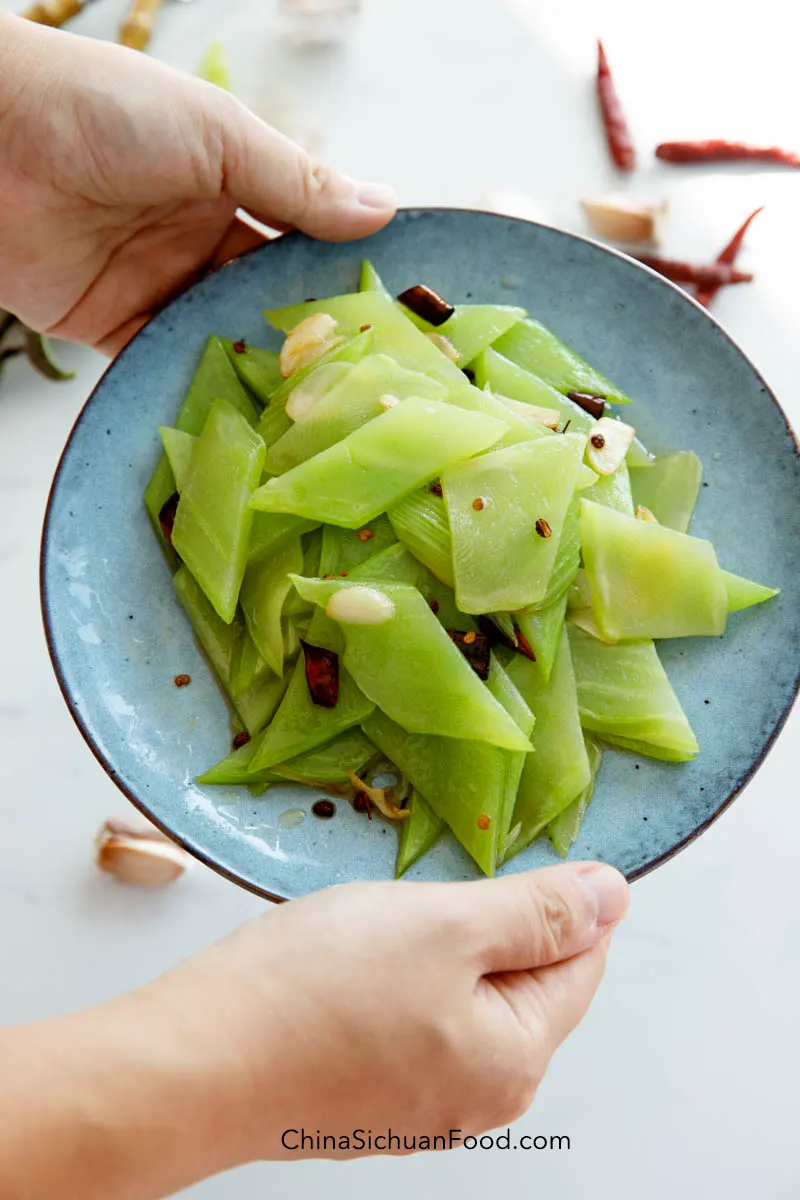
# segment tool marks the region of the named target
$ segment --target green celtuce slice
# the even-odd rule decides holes
[[[287,685],[267,668],[246,678],[242,673],[243,646],[250,638],[241,620],[227,624],[220,618],[191,574],[185,566],[180,566],[173,579],[176,592],[204,652],[247,730],[252,736],[264,729],[276,710]],[[235,687],[237,675],[239,687]]]
[[[283,382],[279,364],[279,356],[277,352],[224,338],[219,338],[236,373],[242,383],[266,406],[270,403],[270,398]]]
[[[270,449],[266,461],[267,470],[274,474],[281,474],[306,461],[342,440],[369,421],[387,411],[384,397],[392,397],[402,401],[411,396],[426,399],[444,399],[448,393],[444,385],[420,373],[401,368],[385,355],[372,353],[351,369],[343,380],[324,393],[306,416],[294,423]]]
[[[350,528],[361,527],[427,480],[434,478],[446,467],[488,449],[507,431],[503,422],[479,413],[470,413],[439,402],[412,398],[382,414],[327,450],[281,476],[271,479],[251,496],[251,507],[265,511],[284,512]]]
[[[300,539],[296,538],[272,555],[249,567],[245,573],[240,594],[241,606],[251,638],[268,666],[278,675],[282,675],[284,667],[284,629],[282,619],[284,605],[289,595],[295,593],[289,576],[303,570],[303,555]]]
[[[253,772],[251,764],[263,737],[262,734],[229,754],[197,778],[197,782],[204,785],[235,785],[261,783],[284,782],[282,777],[269,771]]]
[[[580,723],[576,685],[568,637],[562,632],[550,680],[545,682],[533,663],[521,655],[515,654],[505,668],[534,715],[535,722],[532,735],[533,751],[525,760],[511,824],[521,823],[521,830],[509,850],[510,857],[518,853],[544,832],[547,826],[589,783],[591,773]]]
[[[176,420],[176,428],[197,437],[201,434],[212,406],[217,399],[225,399],[241,412],[252,426],[258,422],[258,415],[252,401],[240,382],[231,366],[223,345],[217,337],[212,336],[208,342]],[[175,482],[166,457],[163,453],[145,492],[145,504],[158,539],[164,549],[169,549],[159,522],[159,515],[164,505],[176,491]]]
[[[586,493],[585,498],[597,504],[632,517],[634,516],[634,507],[631,490],[630,473],[627,465],[624,461],[611,475],[599,477],[597,481]]]
[[[631,403],[630,399],[613,384],[557,338],[555,334],[533,319],[526,319],[515,324],[494,346],[497,352],[521,366],[563,393],[574,391],[605,397],[609,403],[622,404]]]
[[[454,573],[457,602],[462,611],[473,613],[519,609],[541,600],[546,594],[568,508],[571,502],[584,442],[582,435],[543,439],[483,455],[443,471],[442,484],[452,532]]]
[[[586,735],[585,742],[591,773],[590,781],[580,794],[548,825],[547,832],[555,850],[562,857],[567,857],[570,848],[577,838],[594,791],[597,777],[602,760],[602,750],[597,741]]]
[[[328,313],[337,322],[339,335],[352,338],[366,325],[372,327],[369,331],[372,336],[371,350],[386,354],[403,367],[423,372],[454,386],[462,384],[464,378],[459,368],[429,339],[408,320],[402,309],[387,296],[376,290],[313,301],[266,312],[267,318],[274,327],[287,333],[307,317],[318,312]]]
[[[247,563],[249,538],[253,516],[248,500],[261,477],[265,451],[263,442],[240,413],[224,399],[214,403],[192,457],[191,470],[185,482],[172,533],[173,546],[196,579],[223,620],[230,623],[235,615],[239,592]]]
[[[313,574],[338,576],[351,573],[363,563],[379,554],[398,541],[387,516],[381,515],[359,530],[346,529],[331,525],[324,525],[318,571]],[[303,574],[310,574],[304,567]]]
[[[472,738],[513,750],[529,750],[529,743],[511,717],[480,680],[444,630],[419,590],[407,585],[384,585],[379,588],[373,584],[367,590],[380,596],[389,618],[379,624],[348,623],[341,613],[337,619],[328,606],[328,613],[343,629],[345,646],[342,662],[366,696],[409,732],[457,738]],[[356,587],[363,592],[365,585],[339,580],[293,579],[300,594],[324,608],[335,593]]]
[[[496,448],[503,448],[541,438],[553,438],[553,432],[542,425],[527,420],[500,398],[489,391],[482,391],[471,385],[463,385],[452,390],[447,397],[448,402],[473,412],[482,412],[504,422],[508,430],[498,442]]]
[[[361,265],[359,281],[359,292],[372,291],[378,292],[388,297],[389,293],[379,274],[372,263],[367,259],[363,259]]]
[[[253,770],[262,770],[315,749],[356,725],[362,725],[373,711],[374,704],[363,695],[347,670],[340,666],[338,702],[331,709],[313,704],[306,679],[305,654],[301,652],[284,697],[253,759]]]
[[[661,664],[652,641],[645,640],[609,645],[598,640],[583,630],[568,623],[567,628],[574,663],[580,714],[583,727],[605,741],[610,741],[652,757],[674,761],[687,761],[694,757],[699,748],[686,716]]]
[[[520,631],[527,640],[535,656],[537,669],[545,683],[549,680],[554,664],[565,619],[567,603],[567,592],[565,591],[548,607],[530,613],[522,612],[515,614],[516,623]]]
[[[377,708],[363,727],[368,736],[425,797],[435,814],[449,825],[455,835],[485,874],[492,876],[496,867],[500,837],[500,824],[505,802],[505,756],[510,753],[481,742],[409,733]],[[478,826],[478,817],[489,818],[481,822]]]
[[[332,785],[350,783],[349,771],[358,775],[377,753],[377,748],[358,726],[343,732],[326,744],[287,761],[276,765],[272,770],[280,778],[309,784]]]
[[[604,637],[612,640],[720,635],[725,629],[728,606],[726,590],[711,543],[652,523],[635,519],[582,499],[581,506],[581,544],[594,615]]]
[[[565,421],[570,420],[570,431],[588,433],[596,422],[593,418],[559,390],[509,359],[500,354],[494,349],[487,349],[470,364],[475,375],[476,386],[489,389],[501,398],[505,396],[511,399],[537,407],[556,410]]]
[[[549,580],[546,594],[540,602],[530,606],[530,611],[538,611],[552,606],[569,588],[573,582],[579,569],[581,553],[580,528],[580,498],[574,497],[566,513],[551,575]]]
[[[218,41],[212,41],[204,53],[197,70],[198,77],[225,90],[230,90],[230,79],[227,58],[223,45]]]
[[[365,732],[414,785],[441,819],[445,820],[463,846],[487,876],[494,873],[499,851],[506,838],[508,823],[525,754],[501,749],[479,741],[409,733],[379,709],[364,724]],[[530,732],[532,715],[517,691],[497,662],[493,659],[489,683],[500,705],[508,704]]]
[[[408,806],[409,816],[399,824],[399,842],[395,870],[395,875],[398,879],[432,847],[446,828],[446,824],[416,789],[414,789]]]
[[[170,427],[158,427],[167,459],[175,484],[175,491],[181,493],[190,470],[193,452],[199,438],[178,429]]]
[[[774,597],[779,594],[780,589],[774,589],[757,583],[731,573],[722,569],[721,574],[726,591],[728,604],[728,612],[735,612],[761,603]]]
[[[197,779],[200,784],[231,784],[268,783],[290,781],[321,785],[344,784],[349,782],[348,769],[358,773],[376,753],[376,747],[357,726],[346,731],[323,745],[279,764],[272,769],[253,770],[252,763],[265,737],[263,733],[227,756]]]
[[[458,365],[464,367],[516,325],[526,314],[524,309],[506,305],[458,305],[453,314],[442,324],[434,326],[407,309],[403,310],[416,327],[426,333],[432,333],[446,337],[458,354]]]
[[[657,458],[649,465],[634,469],[631,476],[634,503],[648,508],[660,524],[684,533],[688,530],[702,483],[702,465],[697,455],[689,450]]]
[[[289,514],[255,513],[253,519],[248,547],[248,564],[253,564],[272,554],[295,539],[311,532],[319,528],[319,522]]]
[[[453,570],[452,539],[446,505],[443,496],[433,491],[427,484],[402,499],[388,511],[388,517],[400,542],[444,584],[452,588],[455,582]]]

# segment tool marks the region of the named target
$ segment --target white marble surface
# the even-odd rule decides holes
[[[520,0],[365,0],[366,19],[342,52],[297,58],[275,41],[273,2],[195,0],[190,7],[167,0],[153,53],[191,70],[212,36],[227,42],[238,91],[254,106],[323,141],[323,152],[360,176],[391,179],[404,201],[470,204],[498,187],[527,190],[545,219],[580,229],[574,201],[613,183],[597,133],[591,90],[594,35],[603,32],[633,119],[646,164],[626,190],[672,200],[667,252],[711,257],[756,202],[769,205],[752,232],[746,259],[758,281],[721,295],[716,312],[765,374],[796,421],[800,416],[796,287],[798,174],[676,171],[652,163],[646,149],[662,137],[719,133],[800,144],[793,9],[787,0],[671,0],[657,19],[654,6],[631,0],[562,0],[556,7]],[[636,884],[630,918],[618,935],[604,987],[587,1021],[560,1054],[534,1108],[520,1124],[527,1131],[569,1134],[570,1152],[430,1155],[412,1160],[252,1167],[190,1191],[200,1200],[273,1198],[403,1196],[411,1189],[422,1200],[453,1192],[476,1198],[492,1188],[559,1197],[713,1196],[787,1198],[800,1193],[796,1148],[797,996],[800,989],[800,899],[793,889],[800,836],[798,718],[796,713],[758,778],[712,832],[657,874]],[[38,541],[47,488],[69,428],[103,363],[93,353],[66,347],[62,357],[79,372],[70,385],[44,384],[15,362],[2,380],[0,405],[0,1021],[13,1023],[82,1006],[133,986],[260,910],[261,903],[198,865],[177,887],[155,896],[126,890],[92,870],[90,841],[101,819],[126,807],[75,731],[52,678],[40,625],[37,588]],[[98,36],[112,35],[123,0],[101,0],[75,26]]]

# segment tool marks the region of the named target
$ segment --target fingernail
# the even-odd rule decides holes
[[[365,207],[379,210],[394,209],[397,205],[397,198],[395,192],[390,186],[381,183],[367,182],[358,184],[356,196],[358,203]]]
[[[601,929],[615,924],[623,918],[627,910],[629,901],[629,887],[623,875],[615,869],[604,864],[593,864],[579,873],[579,880],[591,898],[596,910],[596,926]]]

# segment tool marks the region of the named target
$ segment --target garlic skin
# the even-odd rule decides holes
[[[666,204],[652,205],[616,196],[610,196],[600,199],[586,199],[579,202],[592,230],[602,238],[609,241],[626,244],[658,244],[661,224],[666,210]]]
[[[336,336],[337,322],[329,313],[317,312],[306,318],[288,333],[280,352],[279,365],[283,378],[287,378],[296,371],[310,365],[325,353],[345,339]]]
[[[146,828],[135,827],[117,819],[108,819],[97,834],[95,845],[95,862],[98,868],[121,882],[142,887],[164,887],[174,882],[185,872],[189,862],[189,856],[154,827]]]
[[[393,619],[396,610],[391,598],[378,589],[357,585],[343,588],[333,593],[328,601],[325,612],[329,618],[343,624],[360,625],[377,625],[384,624]]]
[[[603,417],[593,426],[587,441],[586,450],[586,462],[598,475],[607,476],[613,474],[623,461],[635,435],[635,428],[615,419]]]

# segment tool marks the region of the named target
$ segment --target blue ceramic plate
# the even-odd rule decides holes
[[[693,531],[712,538],[724,567],[784,589],[778,600],[732,618],[724,638],[663,642],[659,651],[702,747],[694,763],[676,766],[609,751],[579,840],[573,848],[574,857],[604,859],[634,878],[663,862],[707,827],[751,778],[780,730],[796,693],[800,660],[800,473],[795,442],[783,412],[757,372],[725,332],[683,293],[631,260],[588,241],[527,222],[465,210],[404,211],[369,243],[328,246],[291,234],[229,265],[175,301],[135,338],[100,381],[75,426],[57,473],[46,519],[42,564],[43,607],[52,659],[68,705],[92,751],[123,792],[173,837],[211,866],[258,893],[286,898],[345,881],[392,878],[396,834],[381,820],[369,822],[341,802],[335,819],[287,826],[280,815],[299,806],[307,812],[316,795],[296,786],[275,787],[257,801],[244,789],[200,788],[193,778],[229,751],[228,713],[176,600],[141,499],[160,450],[157,426],[171,424],[210,332],[277,348],[279,337],[265,327],[261,309],[356,289],[361,255],[368,254],[392,290],[423,281],[454,300],[522,304],[638,401],[633,419],[644,441],[657,450],[691,447],[702,457],[706,473]],[[410,879],[464,879],[476,870],[457,844],[447,837],[410,872]],[[544,839],[510,862],[514,872],[555,860]],[[178,673],[190,673],[193,685],[178,691],[172,681]]]

